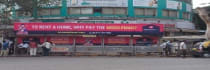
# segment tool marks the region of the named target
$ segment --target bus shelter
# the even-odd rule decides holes
[[[45,41],[50,41],[56,44],[56,46],[51,48],[51,52],[54,53],[69,53],[76,54],[74,53],[93,54],[105,55],[114,54],[118,54],[122,52],[125,53],[129,53],[134,54],[137,52],[147,51],[141,49],[151,49],[152,47],[157,48],[157,46],[152,46],[158,44],[160,38],[163,34],[164,29],[162,24],[145,24],[141,23],[137,24],[108,24],[100,23],[96,24],[86,23],[57,23],[52,23],[48,22],[48,23],[37,22],[31,23],[32,22],[27,23],[23,23],[17,22],[15,23],[14,24],[14,30],[16,33],[17,37],[17,41],[18,43],[25,42],[30,42],[30,40],[34,40],[41,44]]]

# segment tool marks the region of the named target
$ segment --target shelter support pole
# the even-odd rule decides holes
[[[75,57],[76,53],[76,36],[74,36],[73,39],[73,54]]]
[[[105,55],[105,51],[104,38],[104,34],[102,37],[102,55]]]
[[[17,36],[14,41],[14,48],[13,53],[14,51],[13,55],[16,55],[16,52],[18,44],[17,41],[18,43],[17,38]]]
[[[130,45],[129,45],[131,49],[132,47],[133,52],[133,56],[137,55],[136,54],[136,48],[133,44],[133,35],[130,35]]]

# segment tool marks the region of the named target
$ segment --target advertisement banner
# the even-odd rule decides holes
[[[130,42],[129,37],[107,37],[109,38],[105,38],[105,44],[129,44],[129,40]]]
[[[182,2],[180,2],[172,0],[167,0],[167,5],[166,5],[168,9],[174,9],[181,10],[182,8]]]
[[[148,24],[95,24],[77,23],[14,23],[14,29],[17,33],[17,35],[21,35],[36,34],[90,34],[94,35],[99,34],[140,34],[144,31],[142,27],[145,26],[150,25]],[[160,28],[157,30],[161,30],[158,32],[163,32],[163,25],[161,24],[150,24],[151,26],[155,26]]]
[[[61,36],[59,37],[48,37],[48,40],[56,44],[73,44],[73,38],[72,37],[68,37],[62,36],[64,37]]]
[[[191,12],[192,10],[192,5],[188,4],[186,4],[186,10],[187,12]]]
[[[100,45],[101,43],[101,39],[102,41],[101,37],[76,37],[76,44],[79,45],[87,46]]]
[[[67,0],[67,6],[70,7],[128,7],[128,0]]]
[[[176,25],[174,24],[164,24],[164,28],[173,29],[174,29]]]
[[[158,0],[133,0],[133,6],[147,7],[158,7]]]

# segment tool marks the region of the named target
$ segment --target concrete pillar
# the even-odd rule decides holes
[[[199,15],[204,22],[206,23],[207,29],[205,35],[208,40],[210,40],[210,15],[209,17],[210,13],[210,7],[205,7],[203,8],[198,8],[197,10],[199,14]]]

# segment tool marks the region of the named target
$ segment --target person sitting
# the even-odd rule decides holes
[[[24,42],[25,43],[20,43],[18,46],[19,50],[19,54],[22,55],[23,55],[27,54],[28,50],[29,44]]]

